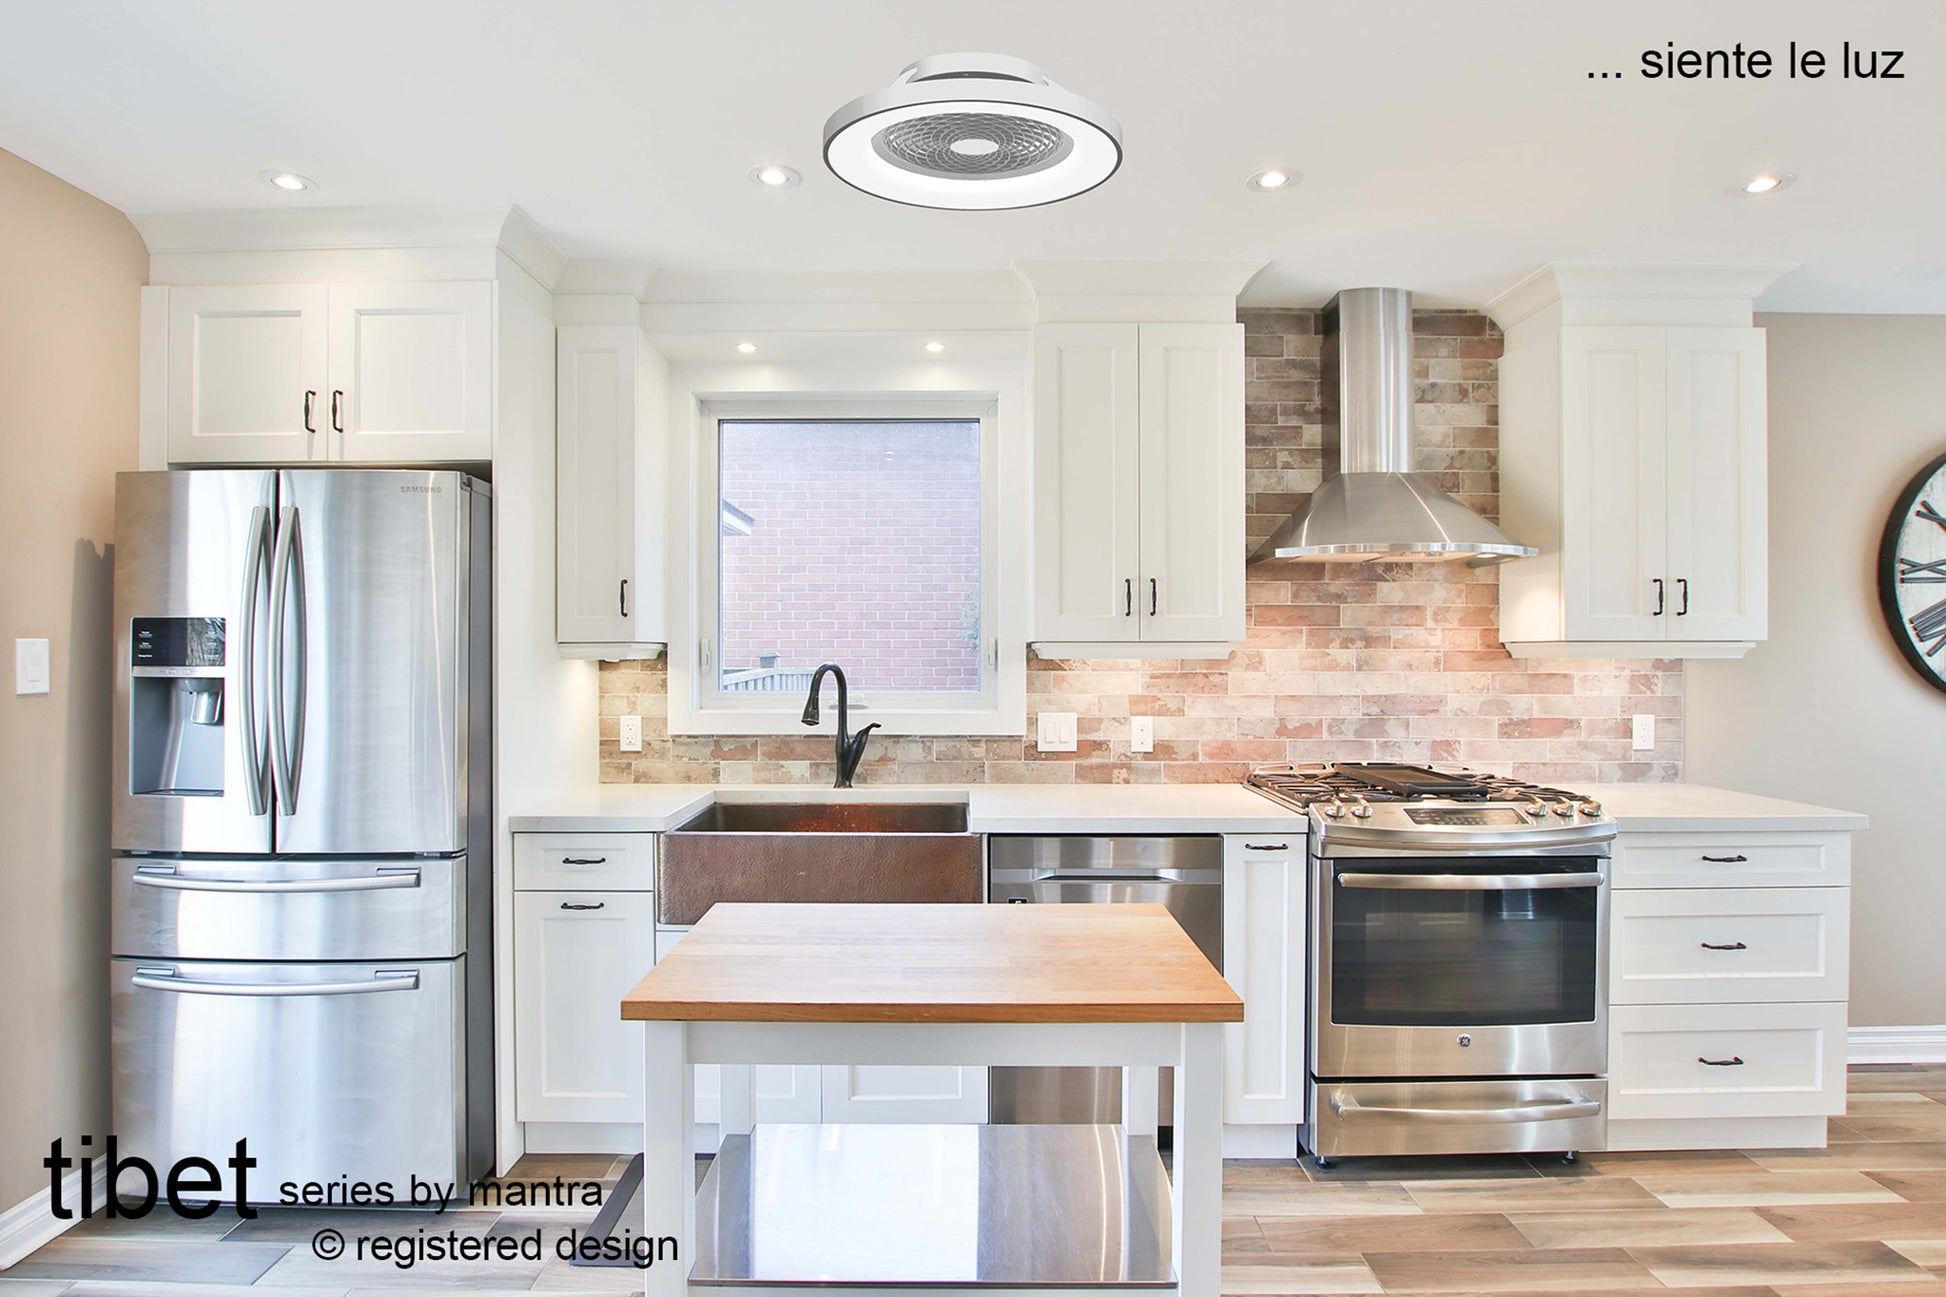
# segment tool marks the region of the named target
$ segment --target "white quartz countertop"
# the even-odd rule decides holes
[[[675,827],[719,800],[942,800],[967,802],[969,830],[982,833],[1303,833],[1306,820],[1238,783],[1191,785],[877,785],[839,791],[822,786],[669,784],[597,785],[517,808],[509,818],[512,832],[661,832]],[[1575,788],[1601,801],[1624,832],[1795,831],[1858,831],[1868,826],[1861,814],[1702,785],[1686,784],[1599,784]]]
[[[1862,814],[1698,784],[1619,783],[1574,785],[1572,789],[1597,799],[1617,821],[1620,832],[1694,832],[1727,831],[1762,832],[1817,831],[1858,831],[1867,828],[1868,818]]]

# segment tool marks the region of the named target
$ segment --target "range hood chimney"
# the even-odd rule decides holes
[[[1325,478],[1311,498],[1252,556],[1252,561],[1412,561],[1523,557],[1538,553],[1450,497],[1429,476],[1412,472],[1413,368],[1411,294],[1401,288],[1363,288],[1341,291],[1325,309],[1321,372]]]

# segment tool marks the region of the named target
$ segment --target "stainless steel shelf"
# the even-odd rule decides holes
[[[1136,1288],[1173,1286],[1170,1186],[1152,1137],[1126,1138],[1117,1125],[758,1125],[751,1135],[726,1138],[699,1191],[693,1283],[708,1285],[971,1286],[1077,1288]]]

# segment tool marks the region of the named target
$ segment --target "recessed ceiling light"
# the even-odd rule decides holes
[[[763,164],[750,169],[747,175],[752,182],[763,188],[784,189],[794,187],[801,182],[801,174],[793,168],[779,164]]]
[[[930,341],[923,345],[927,352],[936,354],[945,351],[945,345],[940,341]]]
[[[757,350],[756,346],[753,342],[744,341],[736,344],[736,350],[743,354],[754,354]]]
[[[1738,185],[1740,192],[1747,195],[1759,195],[1769,193],[1788,185],[1795,177],[1793,173],[1783,172],[1757,174]]]
[[[1287,188],[1296,183],[1301,177],[1300,173],[1292,169],[1280,167],[1271,167],[1256,172],[1246,179],[1246,187],[1261,192],[1273,192]]]
[[[963,210],[999,210],[1038,206],[1074,197],[1104,183],[1122,162],[1121,126],[1103,108],[1052,83],[1036,65],[1001,54],[934,55],[907,66],[889,87],[851,101],[832,114],[824,125],[824,158],[830,170],[849,185],[869,194],[911,206]]]
[[[276,188],[288,192],[302,192],[317,189],[317,182],[294,172],[269,170],[260,173],[260,179]]]

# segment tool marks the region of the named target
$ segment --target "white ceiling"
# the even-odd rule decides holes
[[[1424,301],[1476,306],[1548,260],[1801,262],[1759,302],[1771,310],[1946,312],[1946,169],[1940,165],[1939,123],[1946,118],[1946,5],[1937,0],[1655,0],[1610,4],[1533,0],[684,0],[336,0],[328,6],[226,0],[0,0],[0,144],[131,214],[286,206],[522,205],[571,257],[640,259],[692,275],[991,269],[1030,259],[1267,259],[1246,301],[1314,305],[1342,286],[1381,282],[1415,289]],[[1017,212],[955,213],[902,208],[853,192],[821,167],[820,127],[838,104],[887,83],[913,57],[970,48],[1020,55],[1121,118],[1127,162],[1104,187],[1063,205]],[[1860,45],[1906,49],[1904,81],[1647,82],[1632,74],[1641,50],[1672,38],[1694,46]],[[1243,179],[1269,163],[1300,168],[1303,183],[1279,195],[1246,191]],[[1762,200],[1731,195],[1740,177],[1771,169],[1797,172],[1798,182]],[[800,188],[761,192],[744,173],[772,160],[804,172]],[[286,197],[256,178],[264,168],[293,169],[321,182],[317,193]]]

